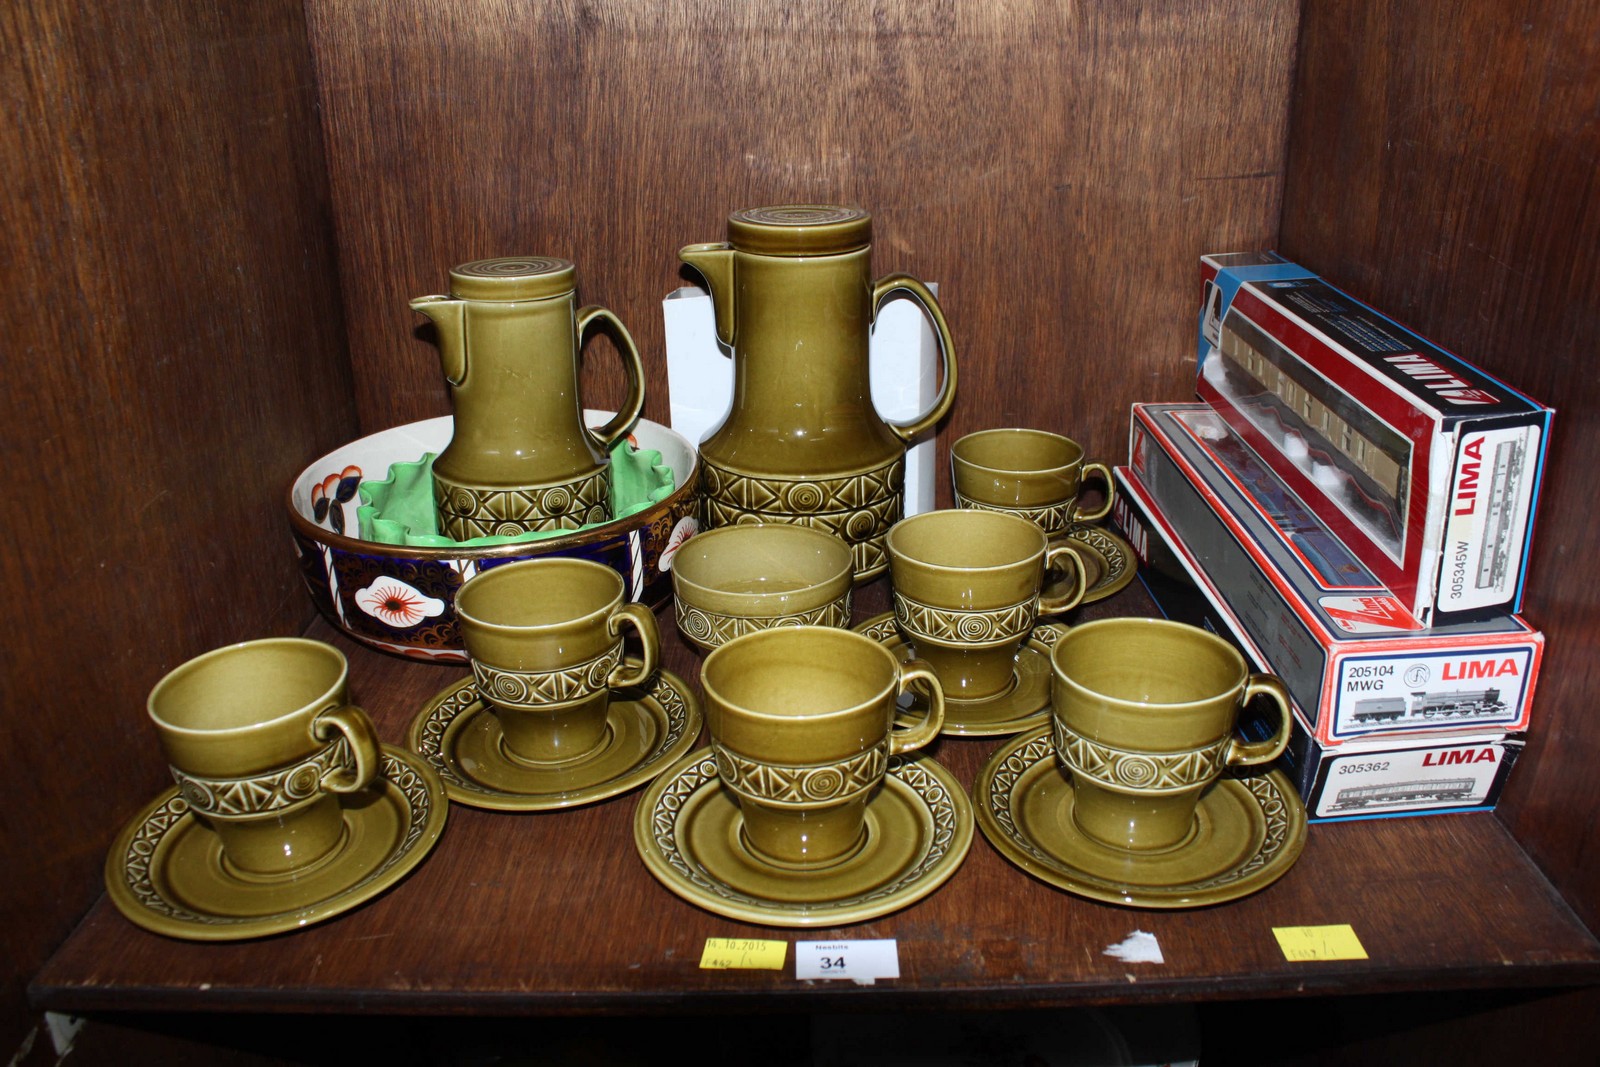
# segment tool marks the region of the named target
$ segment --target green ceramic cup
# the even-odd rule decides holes
[[[345,657],[330,645],[302,638],[273,638],[223,647],[192,659],[169,672],[149,693],[148,707],[176,781],[192,812],[219,835],[225,868],[244,879],[294,876],[335,852],[345,839],[345,826],[337,796],[366,790],[379,770],[379,742],[367,714],[347,702]]]
[[[1290,701],[1284,683],[1274,675],[1251,673],[1242,655],[1229,643],[1201,628],[1158,619],[1118,618],[1085,623],[1069,630],[1052,649],[1052,722],[1057,755],[1074,780],[1073,820],[1086,835],[1115,848],[1145,851],[1179,848],[1193,835],[1198,799],[1226,769],[1271,763],[1284,751],[1291,727]],[[1279,729],[1266,741],[1242,742],[1233,735],[1240,709],[1259,695],[1278,705]]]
[[[725,527],[696,535],[679,547],[672,561],[677,626],[687,639],[706,650],[749,632],[772,627],[806,625],[849,627],[854,568],[851,546],[835,536],[809,527],[783,524],[750,524]]]
[[[741,806],[742,843],[755,857],[776,866],[800,871],[831,866],[855,854],[866,840],[865,809],[884,779],[889,757],[916,750],[936,738],[943,725],[944,703],[938,680],[927,664],[914,660],[904,663],[879,642],[846,629],[804,626],[761,630],[737,638],[713,650],[704,661],[702,676],[707,724],[721,781]],[[929,707],[925,719],[911,728],[894,727],[898,697],[917,681]]]
[[[500,723],[504,753],[513,760],[541,764],[565,762],[588,756],[606,740],[610,690],[643,685],[656,670],[661,643],[654,615],[643,605],[627,602],[622,578],[611,567],[573,558],[540,558],[482,570],[457,591],[456,608],[463,645],[470,659],[479,695]],[[640,639],[641,659],[631,664],[624,659],[623,627],[631,627]]]
[[[920,658],[927,660],[938,674],[948,700],[981,700],[1001,695],[1014,683],[1016,655],[1042,614],[1057,614],[1076,606],[1085,591],[1086,577],[1080,556],[1065,544],[1050,545],[1041,527],[1016,515],[980,510],[939,510],[899,521],[887,535],[896,622]],[[1048,569],[1070,574],[1067,593],[1040,596]]]
[[[1052,535],[1066,531],[1073,523],[1098,521],[1110,513],[1114,500],[1114,486],[1110,470],[1103,462],[1085,462],[1085,452],[1078,443],[1062,435],[1034,429],[1006,428],[975,432],[957,440],[951,450],[952,478],[957,504],[963,508],[1002,510],[1032,520]],[[1077,502],[1084,482],[1092,477],[1103,485],[1104,498],[1092,512]]]

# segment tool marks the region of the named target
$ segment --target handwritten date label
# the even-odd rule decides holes
[[[1286,959],[1290,961],[1303,962],[1368,959],[1368,955],[1352,927],[1347,924],[1324,926],[1273,928],[1273,932]]]
[[[786,956],[787,943],[783,941],[727,938],[707,938],[700,963],[700,969],[757,969],[782,970]]]

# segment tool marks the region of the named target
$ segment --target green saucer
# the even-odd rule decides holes
[[[521,760],[505,753],[498,719],[479,697],[472,677],[465,678],[437,693],[412,721],[406,743],[438,772],[451,799],[466,806],[504,811],[539,811],[571,807],[606,799],[646,783],[693,746],[703,723],[698,699],[683,680],[669,671],[659,670],[648,688],[614,691],[608,708],[606,738],[594,752],[570,761],[542,765]]]
[[[930,758],[892,758],[882,789],[867,805],[865,846],[848,858],[821,870],[800,872],[773,866],[750,852],[743,842],[742,819],[736,800],[721,784],[710,748],[697,750],[659,777],[642,795],[634,820],[635,844],[649,871],[672,893],[713,913],[751,923],[791,927],[834,926],[865,921],[900,909],[932,893],[956,871],[967,852],[972,838],[972,810],[965,794],[951,773]]]
[[[1070,776],[1058,766],[1049,727],[1005,742],[980,769],[972,791],[980,830],[1002,856],[1029,874],[1070,893],[1103,902],[1149,908],[1191,908],[1221,903],[1257,892],[1283,876],[1296,861],[1306,843],[1306,813],[1288,777],[1277,771],[1245,777],[1223,777],[1202,796],[1197,809],[1195,833],[1179,847],[1144,852],[1113,848],[1085,836],[1072,820],[1073,790]]]

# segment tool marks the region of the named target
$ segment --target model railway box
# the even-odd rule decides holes
[[[1523,746],[1523,736],[1502,732],[1379,734],[1330,745],[1319,741],[1296,707],[1290,743],[1279,763],[1294,781],[1313,822],[1492,809]],[[1178,540],[1136,476],[1123,467],[1116,472],[1119,485],[1117,520],[1140,560],[1139,575],[1160,611],[1167,617],[1218,633],[1238,646],[1258,670],[1275,669],[1222,599],[1194,558]],[[1266,738],[1275,726],[1258,709],[1241,723],[1241,732],[1251,738]]]
[[[1164,535],[1182,545],[1200,587],[1222,604],[1270,669],[1284,679],[1316,741],[1333,745],[1371,734],[1526,729],[1544,644],[1543,635],[1510,613],[1460,619],[1425,629],[1212,409],[1192,404],[1133,406],[1129,468],[1120,470],[1130,496],[1147,499],[1169,526]]]
[[[1440,615],[1518,609],[1552,411],[1463,360],[1439,348],[1307,271],[1267,253],[1203,257],[1204,291],[1199,333],[1199,395],[1224,417],[1421,623],[1430,624]]]

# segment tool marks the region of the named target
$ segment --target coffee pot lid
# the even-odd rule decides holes
[[[569,294],[575,290],[575,266],[571,261],[553,257],[532,256],[483,259],[456,266],[450,270],[450,295],[464,299],[508,301],[541,299]]]
[[[760,254],[787,256],[825,255],[855,251],[867,247],[871,240],[871,215],[862,209],[833,205],[787,205],[739,210],[731,214],[728,220],[728,241],[736,250]]]

